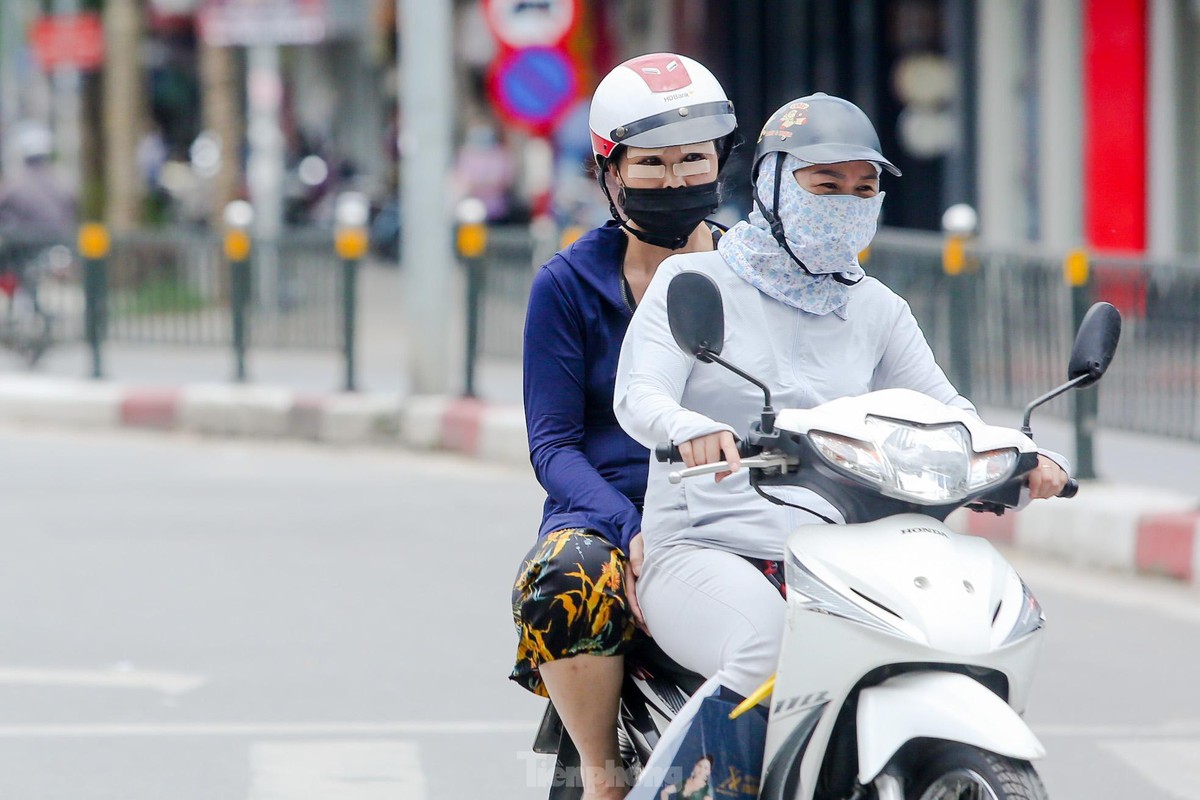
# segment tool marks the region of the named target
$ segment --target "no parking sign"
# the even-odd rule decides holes
[[[539,135],[548,133],[561,116],[578,96],[579,86],[575,67],[570,58],[560,49],[549,47],[528,47],[506,52],[493,63],[489,76],[489,91],[493,104],[506,119]]]

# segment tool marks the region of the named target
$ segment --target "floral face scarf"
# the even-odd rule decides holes
[[[769,296],[808,313],[823,315],[833,312],[845,319],[850,286],[864,275],[857,255],[868,246],[875,234],[884,192],[867,199],[849,195],[816,195],[801,187],[792,176],[793,171],[810,165],[788,154],[775,152],[773,158],[784,158],[777,214],[782,222],[788,247],[803,264],[798,264],[772,235],[770,227],[760,210],[751,211],[748,222],[739,223],[722,236],[718,244],[718,250],[735,273]],[[774,196],[776,171],[774,162],[764,161],[756,186],[759,197],[769,201]]]

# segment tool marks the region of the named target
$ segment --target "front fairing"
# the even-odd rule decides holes
[[[956,533],[926,515],[902,515],[866,524],[839,526],[803,526],[789,539],[786,570],[801,568],[834,594],[811,592],[807,597],[789,580],[788,613],[768,730],[766,764],[785,762],[800,727],[812,726],[792,784],[801,786],[800,798],[811,796],[836,724],[853,725],[853,709],[859,690],[908,671],[951,671],[970,676],[1006,700],[1019,713],[1024,707],[1040,646],[1040,625],[1029,625],[1020,615],[1028,596],[1020,578],[988,542]]]

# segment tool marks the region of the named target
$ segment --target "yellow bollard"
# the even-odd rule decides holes
[[[251,249],[251,239],[247,231],[243,229],[228,229],[225,233],[223,244],[226,257],[231,262],[238,262],[245,261],[249,256]]]
[[[1089,277],[1089,264],[1086,250],[1077,249],[1067,253],[1063,263],[1064,282],[1071,287],[1081,287],[1087,284]]]
[[[247,200],[231,200],[223,211],[224,230],[223,249],[230,268],[230,320],[235,367],[234,374],[235,380],[241,382],[246,380],[246,356],[248,344],[248,312],[252,291],[251,285],[252,281],[250,259],[252,240],[249,232],[254,219],[254,208]]]
[[[107,256],[111,246],[111,241],[107,228],[101,223],[84,223],[80,228],[78,234],[78,247],[81,257],[88,260],[98,260]]]
[[[958,235],[948,235],[944,242],[942,263],[945,274],[952,276],[960,275],[964,270],[966,259],[965,237]]]
[[[91,353],[92,366],[91,377],[98,379],[103,377],[102,346],[106,335],[107,319],[107,268],[106,259],[112,247],[109,232],[102,223],[93,222],[84,224],[79,228],[77,243],[79,253],[84,263],[83,285],[85,300],[85,334]]]
[[[456,241],[458,253],[464,258],[478,258],[484,254],[487,244],[487,229],[485,224],[481,222],[465,222],[458,225]]]
[[[335,252],[341,260],[359,260],[367,254],[369,242],[367,230],[360,226],[350,226],[337,229],[335,236]]]

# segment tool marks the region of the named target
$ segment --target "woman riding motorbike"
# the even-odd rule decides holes
[[[641,561],[641,511],[646,483],[648,452],[621,429],[612,412],[613,381],[619,349],[630,319],[658,267],[672,253],[714,251],[718,232],[704,221],[719,205],[717,175],[732,145],[736,124],[733,108],[715,77],[700,63],[678,54],[658,53],[631,59],[612,70],[597,87],[590,108],[590,129],[599,182],[615,219],[589,232],[550,259],[535,276],[529,300],[524,343],[524,399],[531,463],[548,496],[537,540],[520,567],[513,593],[513,611],[520,639],[512,679],[529,690],[550,697],[580,756],[585,798],[622,798],[628,790],[618,750],[615,724],[626,651],[635,630],[636,597],[634,583]]]
[[[762,395],[753,385],[715,364],[701,364],[678,348],[669,329],[666,308],[667,286],[674,275],[689,269],[709,275],[720,288],[726,317],[723,359],[765,381],[778,408],[809,408],[830,400],[885,388],[910,388],[945,403],[975,411],[944,376],[905,301],[862,270],[857,256],[874,237],[882,200],[880,172],[901,173],[882,153],[874,127],[861,109],[843,99],[819,93],[784,104],[764,126],[753,160],[756,211],[722,237],[717,252],[683,255],[664,262],[631,323],[620,354],[614,403],[618,421],[643,446],[674,441],[688,467],[727,460],[730,468],[711,481],[667,482],[670,465],[651,462],[643,523],[646,560],[637,586],[640,603],[657,643],[682,666],[718,681],[735,695],[748,696],[776,671],[786,602],[763,574],[778,572],[787,536],[801,524],[841,519],[834,507],[808,490],[784,486],[777,494],[799,508],[769,504],[756,494],[740,465],[734,436],[761,407]],[[1029,483],[1032,497],[1053,497],[1066,483],[1065,460],[1043,456]]]

